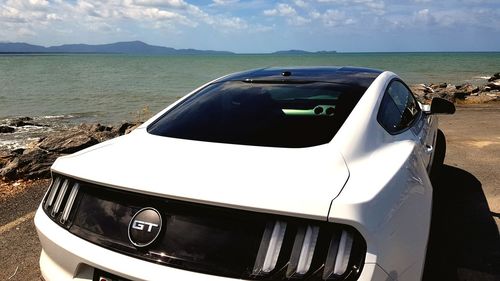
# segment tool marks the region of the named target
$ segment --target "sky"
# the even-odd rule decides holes
[[[232,51],[240,53],[261,53],[294,49],[313,51],[366,52],[435,51],[500,51],[500,0],[299,0],[279,1],[257,0],[143,0],[0,0],[0,42],[24,42],[46,46],[77,43],[96,44],[138,40],[154,45],[173,47]]]

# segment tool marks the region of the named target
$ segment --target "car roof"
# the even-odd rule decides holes
[[[358,67],[325,67],[273,67],[257,69],[231,74],[220,79],[216,82],[235,81],[242,81],[252,83],[263,82],[286,83],[296,83],[321,82],[347,84],[367,88],[383,71],[375,69]]]

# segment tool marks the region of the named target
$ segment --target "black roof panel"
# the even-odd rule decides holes
[[[269,68],[256,69],[229,75],[218,80],[217,82],[230,81],[263,82],[287,82],[291,83],[304,82],[323,82],[338,83],[356,85],[367,88],[379,74],[380,74],[384,71],[374,69],[357,67],[271,67]],[[286,71],[288,75],[283,75]]]

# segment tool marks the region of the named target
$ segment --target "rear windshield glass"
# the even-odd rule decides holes
[[[149,126],[148,131],[153,134],[168,137],[213,142],[276,147],[308,147],[328,143],[332,139],[367,88],[351,85],[315,82],[311,83],[288,84],[266,83],[250,83],[239,81],[230,81],[209,85],[173,108]]]

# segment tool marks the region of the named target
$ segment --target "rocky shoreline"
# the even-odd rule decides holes
[[[425,104],[429,104],[434,97],[438,97],[446,99],[457,104],[473,104],[484,103],[494,101],[500,101],[500,71],[491,76],[485,85],[478,86],[467,83],[459,85],[455,85],[447,83],[431,84],[421,84],[411,85],[410,88],[420,101]]]
[[[40,138],[32,142],[25,148],[20,148],[11,150],[7,149],[0,149],[0,178],[4,181],[26,180],[48,178],[50,177],[50,167],[57,157],[73,153],[99,143],[128,133],[140,125],[140,122],[126,122],[114,127],[97,124],[83,124],[71,127],[65,131],[48,132],[46,136]],[[12,122],[13,125],[4,127],[15,128],[25,126],[33,120],[29,117],[21,117]],[[36,124],[39,126],[47,126],[43,124]]]
[[[104,141],[126,134],[141,124],[140,122],[126,122],[116,126],[109,126],[98,124],[83,124],[62,130],[50,130],[50,125],[35,122],[32,117],[19,117],[4,125],[0,125],[0,137],[5,134],[11,134],[26,126],[47,127],[47,134],[28,144],[25,148],[7,149],[0,148],[0,180],[7,181],[41,179],[50,177],[50,167],[57,157],[70,154]],[[419,84],[410,86],[420,101],[428,104],[435,97],[444,98],[458,104],[473,104],[500,101],[500,73],[495,73],[485,85],[477,86],[467,83],[460,85],[454,85],[446,83],[434,84]]]

